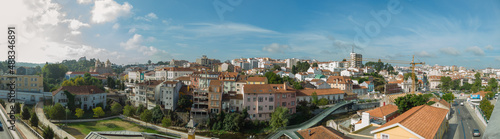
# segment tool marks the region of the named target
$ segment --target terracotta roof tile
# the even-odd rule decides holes
[[[311,96],[312,94],[312,93],[316,92],[317,95],[327,95],[340,94],[344,94],[345,92],[337,88],[329,88],[325,89],[307,89],[297,90],[297,96]]]
[[[264,82],[268,79],[265,77],[250,77],[246,80],[249,82]]]
[[[351,138],[344,135],[340,132],[333,129],[329,127],[326,127],[322,125],[319,126],[310,128],[297,131],[298,134],[304,139],[351,139]],[[310,136],[309,134],[309,130],[311,134]]]
[[[417,106],[412,108],[394,119],[379,127],[374,130],[378,130],[391,125],[398,123],[412,131],[417,134],[425,138],[431,139],[435,136],[447,114],[449,110],[434,107],[426,105]]]
[[[64,86],[52,92],[52,94],[53,96],[57,94],[58,92],[66,90],[72,94],[77,95],[82,95],[95,94],[104,93],[106,92],[102,90],[95,86]]]
[[[437,102],[442,103],[440,104],[447,106],[445,107],[451,108],[451,104],[447,102],[443,99],[431,98],[433,99],[431,99],[427,102],[432,101]]]
[[[296,92],[292,87],[286,86],[286,89],[284,84],[244,84],[243,89],[244,93],[294,93]]]
[[[327,79],[327,83],[336,83],[338,81],[339,84],[352,84],[352,80],[348,77],[344,76],[331,76]]]
[[[383,117],[395,112],[399,109],[398,108],[396,105],[391,104],[387,104],[387,105],[380,107],[367,111],[366,112],[370,114],[370,116],[374,117],[383,118]]]

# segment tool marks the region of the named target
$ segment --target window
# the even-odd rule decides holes
[[[282,106],[286,106],[286,102],[282,102]]]
[[[259,114],[259,117],[262,117],[262,114]]]
[[[259,102],[263,102],[263,97],[260,97],[258,98]]]
[[[262,106],[258,106],[258,110],[260,111],[264,109],[263,108]]]
[[[247,110],[250,110],[250,106],[247,106]]]
[[[266,102],[267,101],[267,97],[265,97]]]
[[[295,94],[293,92],[291,95],[292,98],[295,98]]]
[[[381,133],[381,138],[384,139],[389,139],[389,135],[387,134]]]
[[[284,94],[283,93],[282,98],[286,98],[286,94]]]
[[[291,106],[295,106],[295,101],[292,101],[291,104]]]
[[[269,102],[273,102],[273,97],[269,97]]]
[[[253,109],[254,110],[256,110],[256,106],[254,104]]]
[[[269,110],[273,110],[273,106],[269,106]]]
[[[257,101],[256,100],[256,97],[253,97],[253,102]]]
[[[250,97],[249,98],[248,96],[247,101],[250,102]]]

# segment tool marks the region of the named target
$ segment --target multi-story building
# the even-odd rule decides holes
[[[292,114],[296,112],[296,90],[293,89],[285,84],[245,84],[243,90],[243,106],[246,108],[251,120],[270,120],[271,114],[275,109],[279,107],[283,107],[288,108],[290,113]]]
[[[218,80],[214,80],[210,82],[210,85],[208,93],[208,109],[210,114],[217,114],[221,112],[222,110],[222,93],[224,90],[223,85],[223,81]]]
[[[179,66],[179,67],[184,65],[188,63],[189,63],[189,61],[183,60],[178,60],[172,59],[169,64],[171,65],[169,66]]]
[[[220,63],[220,60],[214,59],[210,59],[205,55],[204,55],[200,58],[196,59],[196,63],[201,65],[203,66],[207,66],[209,67],[213,65],[213,64]]]
[[[236,86],[236,82],[239,76],[237,72],[223,72],[218,76],[219,80],[223,82],[223,94],[227,94],[228,91],[235,91],[237,90]]]
[[[441,80],[441,76],[429,76],[428,80],[429,78],[430,88],[431,89],[436,89],[439,87],[437,86],[441,84],[440,78]]]
[[[147,108],[149,109],[153,109],[156,105],[155,91],[156,92],[160,92],[160,88],[161,84],[163,81],[159,81],[154,80],[150,81],[147,81],[140,83],[135,84],[135,85],[132,91],[133,94],[130,96],[133,96],[133,98],[131,98],[132,102],[134,103],[136,107],[142,104]]]
[[[170,81],[166,81],[160,84],[159,92],[155,92],[156,105],[157,104],[162,106],[166,109],[174,111],[177,107],[177,103],[179,99],[179,92],[182,86],[182,83],[180,82]]]
[[[268,84],[268,79],[265,77],[248,77],[246,81],[248,85],[249,84]]]
[[[0,75],[0,88],[3,90],[8,90],[9,88],[10,79],[11,80],[16,80],[16,91],[33,92],[43,92],[43,77],[40,75]]]
[[[363,67],[362,66],[362,54],[358,54],[353,51],[350,54],[350,67],[359,68]]]
[[[214,80],[218,80],[218,78],[220,74],[219,72],[210,72],[200,71],[198,72],[193,72],[190,77],[191,83],[195,88],[196,89],[207,89],[210,84],[210,81]]]
[[[70,93],[75,96],[75,104],[76,106],[80,106],[81,109],[86,110],[94,108],[99,104],[102,104],[104,108],[105,106],[106,108],[106,95],[105,91],[102,90],[95,86],[64,86],[52,92],[52,99],[54,104],[59,103],[63,105],[63,106],[67,106],[68,100],[66,93],[63,93],[66,91]]]
[[[293,68],[291,67],[296,66],[297,62],[301,60],[300,59],[292,58],[291,59],[287,59],[285,60],[286,64],[287,69],[288,68]]]
[[[327,79],[327,83],[332,87],[330,88],[337,88],[345,91],[352,92],[353,84],[352,80],[348,77],[342,76],[331,76]]]
[[[190,114],[196,117],[208,117],[209,112],[208,105],[208,90],[199,90],[199,89],[193,91],[193,105],[190,112],[192,113]]]
[[[100,62],[100,61],[98,58],[95,62],[95,66],[94,67],[90,67],[89,72],[96,72],[100,74],[109,73],[113,73],[112,64],[109,60],[109,59],[104,63],[105,62]]]
[[[330,88],[326,89],[305,89],[297,90],[297,95],[296,93],[297,99],[298,103],[299,102],[303,101],[312,102],[312,94],[315,93],[317,94],[318,100],[322,98],[327,98],[325,99],[329,100],[329,103],[335,103],[339,101],[343,101],[345,97],[346,93],[343,91],[337,88]]]
[[[179,77],[186,76],[187,76],[193,73],[195,71],[189,68],[185,68],[171,67],[164,67],[166,68],[158,69],[155,72],[155,78],[158,80],[170,80],[170,81],[175,79]]]

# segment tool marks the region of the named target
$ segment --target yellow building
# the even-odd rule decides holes
[[[417,139],[441,139],[448,128],[448,121],[446,117],[448,110],[442,108],[438,108],[426,105],[422,105],[413,108],[409,110],[392,120],[370,132],[372,134],[374,134],[374,139],[408,139],[412,138]]]
[[[248,84],[268,84],[268,79],[265,77],[248,77],[247,81],[246,79],[247,83]]]
[[[43,77],[40,75],[0,75],[0,89],[4,90],[8,90],[9,88],[10,79],[8,78],[15,78],[16,82],[16,91],[35,92],[43,92]]]

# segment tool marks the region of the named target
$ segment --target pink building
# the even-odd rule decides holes
[[[296,90],[284,84],[245,84],[243,87],[243,104],[244,108],[246,108],[251,120],[271,120],[271,115],[277,107],[284,107],[288,108],[290,113],[292,114],[296,112]]]

